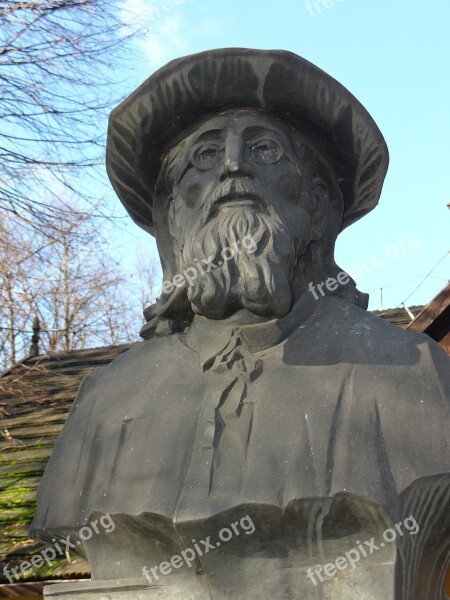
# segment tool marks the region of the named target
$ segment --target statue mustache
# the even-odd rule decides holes
[[[248,198],[253,199],[262,204],[263,208],[267,210],[267,204],[264,199],[265,191],[263,187],[258,181],[247,178],[228,178],[218,185],[209,198],[206,208],[206,216],[210,218],[218,213],[218,204],[224,201],[231,200],[237,200],[240,198]]]

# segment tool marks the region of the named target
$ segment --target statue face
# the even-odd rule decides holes
[[[320,197],[314,190],[313,179],[304,157],[305,149],[298,135],[274,118],[251,111],[232,111],[209,119],[171,151],[172,162],[169,168],[172,190],[168,211],[169,229],[179,256],[179,272],[206,259],[222,266],[197,279],[186,291],[193,311],[211,318],[224,318],[243,307],[256,314],[269,317],[286,315],[292,304],[292,279],[297,261],[306,251],[311,241],[318,238],[318,221],[325,222],[323,210],[318,208]],[[220,257],[224,248],[236,248],[248,236],[252,237],[256,251],[251,256],[243,252],[224,262]]]
[[[273,204],[288,219],[297,205],[302,193],[303,175],[283,126],[274,119],[263,115],[246,112],[239,113],[233,112],[212,118],[202,125],[200,129],[188,138],[185,143],[183,175],[179,183],[179,191],[186,204],[187,214],[191,223],[198,217],[198,211],[207,211],[209,217],[216,215],[219,211],[223,212],[245,206],[269,212]]]

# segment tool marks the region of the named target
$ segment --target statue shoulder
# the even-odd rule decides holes
[[[399,370],[410,366],[415,373],[429,376],[437,373],[440,379],[449,385],[450,359],[438,343],[425,334],[410,332],[346,301],[335,297],[327,297],[320,305],[307,321],[296,330],[291,348],[287,348],[290,361],[296,363],[300,359],[305,364],[336,364],[340,363],[378,367],[390,367],[389,371],[395,378],[396,366]],[[385,377],[390,374],[386,370]],[[301,358],[295,359],[296,354]]]
[[[88,375],[82,381],[74,405],[78,404],[88,398],[90,403],[93,397],[98,398],[113,397],[124,393],[127,386],[131,393],[133,388],[140,381],[158,377],[160,373],[162,365],[167,365],[178,358],[180,353],[185,351],[185,347],[178,339],[176,334],[171,336],[157,337],[134,343],[129,349],[118,356],[113,361],[96,372]]]
[[[343,336],[358,338],[373,342],[377,339],[382,346],[391,343],[399,343],[403,345],[416,345],[426,341],[430,341],[437,345],[428,335],[411,332],[367,310],[360,308],[354,304],[337,297],[329,297],[323,303],[323,307],[320,313],[321,317],[326,321],[326,325],[329,329],[334,331],[339,330]]]

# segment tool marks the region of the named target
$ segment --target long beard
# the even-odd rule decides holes
[[[217,266],[207,273],[198,276],[192,285],[187,288],[187,295],[194,312],[213,319],[223,319],[244,307],[255,314],[268,317],[281,317],[289,312],[292,302],[291,284],[299,248],[305,232],[302,227],[296,226],[295,234],[282,222],[273,210],[269,214],[264,211],[250,207],[236,207],[228,206],[222,208],[214,218],[198,225],[185,242],[182,252],[182,270],[199,263],[204,264],[212,261]],[[175,228],[180,232],[183,224],[180,211],[176,218]],[[233,252],[233,256],[226,261],[222,255],[223,249],[229,249],[227,256]],[[251,248],[243,245],[245,240],[252,240]]]

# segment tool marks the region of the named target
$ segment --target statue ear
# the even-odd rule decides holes
[[[177,240],[177,233],[175,224],[176,222],[176,216],[177,208],[173,193],[169,193],[166,198],[164,205],[165,223],[172,238],[175,243]]]
[[[167,198],[166,205],[167,217],[170,224],[171,226],[174,222],[175,218],[175,208],[174,204],[173,195],[171,195]]]
[[[313,240],[316,241],[322,237],[327,227],[329,216],[329,189],[325,180],[318,176],[315,176],[313,180],[313,195],[315,202],[315,208],[314,213],[311,219],[311,223],[313,232]]]

